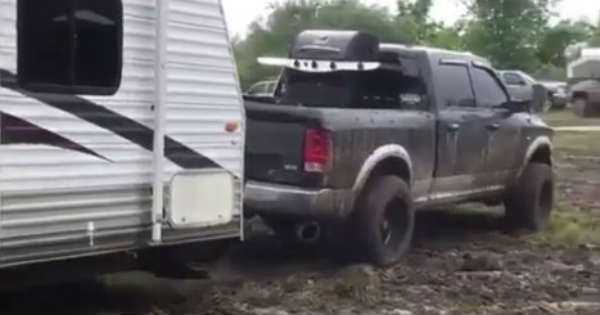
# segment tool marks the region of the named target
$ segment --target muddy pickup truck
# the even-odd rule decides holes
[[[380,43],[377,37],[359,32],[343,31],[306,31],[297,36],[291,48],[289,59],[261,58],[260,63],[283,68],[274,99],[257,101],[246,99],[247,125],[245,202],[247,211],[259,215],[282,236],[291,233],[305,241],[316,240],[322,233],[338,251],[352,251],[356,258],[384,266],[396,263],[410,247],[417,211],[473,202],[506,206],[506,218],[511,227],[536,231],[544,228],[553,207],[552,131],[540,118],[530,113],[529,104],[511,101],[506,88],[486,60],[467,53]]]

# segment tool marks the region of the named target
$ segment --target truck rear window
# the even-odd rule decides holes
[[[422,79],[418,78],[405,76],[398,71],[382,70],[359,72],[308,73],[286,69],[282,77],[282,86],[279,92],[281,103],[299,105],[309,107],[360,108],[401,109],[426,109],[426,89]]]

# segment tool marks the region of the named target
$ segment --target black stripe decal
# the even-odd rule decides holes
[[[0,112],[0,125],[1,129],[0,144],[43,144],[58,147],[67,150],[77,151],[89,155],[111,162],[109,159],[83,146],[61,136],[57,134],[14,116]]]
[[[154,131],[150,128],[132,119],[128,118],[106,108],[78,96],[62,94],[36,93],[27,91],[22,89],[16,84],[17,80],[16,75],[4,70],[0,70],[0,77],[2,77],[2,86],[6,88],[76,116],[82,119],[114,133],[144,148],[149,151],[153,151],[153,143]],[[189,169],[216,168],[222,168],[218,164],[201,154],[179,142],[169,137],[165,137],[165,157],[182,168]]]

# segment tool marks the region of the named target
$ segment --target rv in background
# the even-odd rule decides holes
[[[176,245],[241,238],[244,129],[245,124],[239,84],[221,3],[217,0],[170,0],[152,1],[130,0],[0,0],[0,269],[31,264]]]
[[[577,59],[569,63],[567,72],[570,86],[570,98],[574,112],[581,117],[600,117],[600,48],[579,48]]]

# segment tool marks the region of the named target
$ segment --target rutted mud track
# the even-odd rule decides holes
[[[324,259],[325,254],[318,249],[291,249],[271,237],[260,237],[242,246],[236,246],[225,259],[209,267],[211,278],[207,280],[193,280],[183,281],[158,279],[143,273],[128,273],[79,284],[0,294],[0,314],[100,314],[104,315],[131,314],[342,314],[499,314],[600,314],[600,249],[592,244],[573,248],[534,244],[527,236],[504,234],[499,216],[421,213],[415,248],[400,266],[386,270],[376,270],[368,266],[338,266]],[[593,159],[572,158],[559,161],[560,194],[563,204],[584,208],[592,215],[600,216],[599,197],[600,163]]]
[[[420,221],[434,224],[422,229],[414,250],[405,260],[404,264],[388,270],[377,271],[368,266],[336,266],[323,259],[318,251],[290,251],[273,239],[258,240],[234,250],[228,258],[212,268],[212,279],[187,281],[160,280],[146,274],[134,273],[112,276],[100,281],[87,282],[76,285],[36,289],[31,291],[7,293],[0,297],[0,314],[303,314],[411,314],[467,314],[600,314],[600,276],[600,251],[591,247],[565,250],[530,245],[518,237],[505,235],[495,230],[498,219],[480,216],[446,216],[440,219],[436,214],[435,219],[423,215]]]

